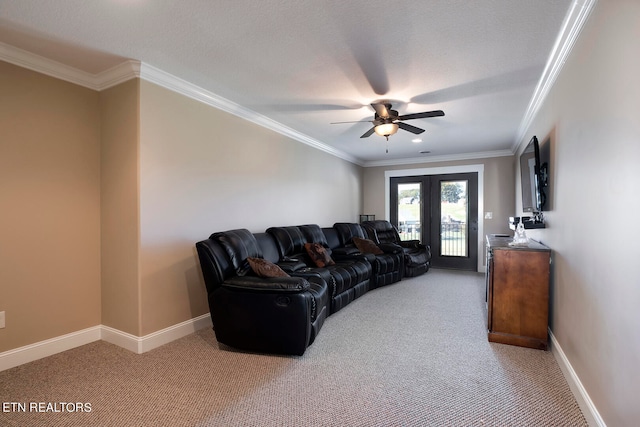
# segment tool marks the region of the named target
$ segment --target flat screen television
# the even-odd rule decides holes
[[[534,135],[520,157],[522,208],[524,212],[532,212],[536,218],[543,209],[546,199],[544,192],[541,171],[540,153],[538,139]]]

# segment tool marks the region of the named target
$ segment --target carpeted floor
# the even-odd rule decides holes
[[[25,405],[26,413],[13,404],[8,412],[0,412],[0,426],[446,426],[586,426],[586,422],[551,352],[490,343],[486,338],[483,275],[434,269],[425,275],[369,292],[327,320],[317,339],[302,357],[273,356],[243,353],[219,347],[212,330],[201,331],[139,356],[106,342],[96,342],[0,373],[0,394],[4,410],[8,401]],[[35,412],[35,408],[62,412]],[[67,412],[82,409],[89,412]]]

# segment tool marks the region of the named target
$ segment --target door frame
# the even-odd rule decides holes
[[[478,249],[477,272],[485,272],[484,260],[480,254],[484,254],[484,226],[483,222],[484,202],[484,165],[482,164],[466,165],[424,168],[389,170],[385,170],[385,218],[390,221],[390,177],[400,177],[426,175],[437,175],[476,172],[478,175],[478,216],[477,220],[478,226]]]

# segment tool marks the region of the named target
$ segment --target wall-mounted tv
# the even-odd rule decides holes
[[[533,136],[529,143],[521,155],[520,159],[522,206],[524,212],[533,212],[535,217],[543,210],[546,200],[546,196],[543,189],[544,185],[542,178],[539,145],[537,137]]]

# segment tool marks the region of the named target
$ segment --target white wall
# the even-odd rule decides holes
[[[553,249],[551,327],[554,335],[606,425],[613,426],[640,425],[640,385],[638,373],[640,362],[640,279],[638,273],[640,231],[633,218],[640,209],[638,160],[640,156],[640,52],[637,47],[640,36],[640,2],[633,0],[601,1],[596,6],[551,92],[527,133],[527,139],[536,134],[541,142],[547,141],[550,158],[550,211],[545,212],[547,228],[543,230],[528,230],[529,236],[541,240]],[[517,208],[521,212],[520,194],[516,196]]]

